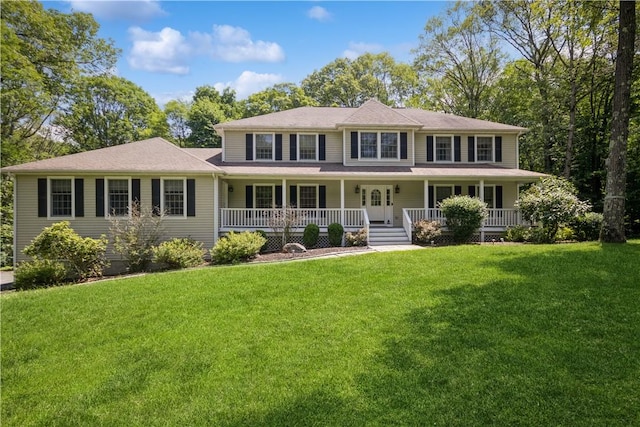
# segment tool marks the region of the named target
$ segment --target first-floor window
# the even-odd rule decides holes
[[[274,151],[273,147],[274,143],[274,134],[255,134],[255,142],[255,160],[273,160],[274,156]]]
[[[110,215],[123,216],[128,214],[130,202],[129,195],[129,179],[110,179],[106,181],[108,186],[107,192],[108,202],[108,212]]]
[[[436,161],[452,161],[452,137],[448,136],[435,136],[435,151],[436,155],[435,157]]]
[[[273,186],[261,186],[257,185],[255,188],[255,208],[269,209],[274,207],[274,201],[273,199],[274,195]]]
[[[317,208],[317,186],[299,186],[299,198],[298,196],[299,203],[299,207],[303,209],[313,209]]]
[[[495,195],[494,186],[484,186],[484,201],[487,205],[489,209],[491,209],[495,208]],[[476,194],[479,198],[480,192],[480,187],[476,185]]]
[[[317,134],[298,134],[298,144],[299,154],[298,159],[302,161],[313,161],[317,160]]]
[[[163,182],[164,189],[163,190],[163,210],[167,215],[184,216],[185,210],[185,179],[165,179]]]
[[[438,187],[435,187],[436,207],[441,202],[446,199],[452,196],[453,192],[453,191],[452,187],[448,186],[436,186]]]
[[[73,207],[72,202],[73,198],[72,185],[72,179],[50,179],[50,215],[53,217],[71,217]]]
[[[487,162],[493,162],[493,136],[476,136],[476,158],[478,162],[486,161]]]

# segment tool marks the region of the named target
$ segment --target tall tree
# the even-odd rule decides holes
[[[219,123],[233,119],[240,118],[239,107],[235,97],[235,91],[227,87],[220,93],[215,87],[208,85],[197,87],[191,105],[188,115],[187,126],[191,129],[191,133],[188,138],[188,145],[195,147],[221,147],[221,138],[215,131],[213,126]]]
[[[251,117],[264,114],[286,110],[299,107],[316,105],[316,103],[311,97],[307,96],[301,88],[292,83],[279,83],[260,92],[255,93],[249,96],[245,101],[241,103],[243,107],[243,117]]]
[[[98,25],[91,15],[82,13],[65,14],[51,9],[45,10],[39,1],[4,1],[0,9],[2,38],[1,65],[0,139],[2,139],[3,153],[13,145],[21,149],[20,145],[36,134],[61,106],[69,103],[69,97],[79,76],[103,73],[114,67],[118,53],[111,42],[97,37]]]
[[[609,154],[607,161],[607,176],[603,214],[604,218],[599,240],[604,242],[621,243],[626,242],[624,223],[626,179],[626,156],[630,114],[630,95],[632,82],[633,60],[635,52],[636,10],[635,1],[620,1],[619,30],[615,77],[615,87],[613,103],[611,135]]]
[[[424,28],[424,32],[420,37],[420,45],[413,51],[416,55],[414,65],[419,71],[428,96],[432,97],[431,108],[474,118],[485,117],[490,105],[490,91],[499,74],[506,57],[499,49],[497,37],[485,29],[469,3],[458,1],[440,16],[429,19]]]
[[[169,128],[171,139],[181,147],[185,147],[187,140],[191,133],[191,129],[188,125],[188,117],[191,105],[185,101],[177,100],[171,100],[165,105],[164,112],[166,116]]]
[[[72,98],[73,102],[65,112],[54,122],[68,131],[66,139],[71,142],[80,150],[89,150],[122,144],[155,136],[167,136],[168,128],[164,114],[158,107],[154,99],[141,88],[132,82],[117,76],[84,77],[78,81],[78,85]]]

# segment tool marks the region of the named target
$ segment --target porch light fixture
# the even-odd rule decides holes
[[[232,193],[234,191],[233,186],[229,185],[228,190],[228,192]]]
[[[358,194],[360,193],[360,186],[358,185],[356,185],[355,189],[355,193]]]
[[[395,193],[398,194],[400,193],[400,188],[398,184],[396,184],[395,189]]]

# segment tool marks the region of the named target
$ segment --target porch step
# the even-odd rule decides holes
[[[380,227],[369,227],[369,245],[373,246],[392,245],[407,245],[411,244],[410,238],[407,235],[404,228]]]

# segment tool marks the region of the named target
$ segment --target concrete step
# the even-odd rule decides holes
[[[369,228],[369,245],[375,246],[382,245],[407,245],[411,244],[410,238],[406,234],[403,228],[396,228],[387,227],[383,228]]]

